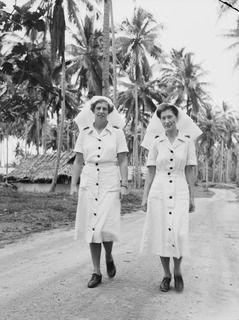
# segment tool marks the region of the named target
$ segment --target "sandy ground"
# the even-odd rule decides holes
[[[191,256],[183,261],[183,270],[185,285],[184,293],[176,293],[173,288],[167,293],[159,292],[159,285],[162,275],[158,257],[145,257],[138,254],[139,245],[144,219],[144,212],[139,212],[128,215],[122,217],[122,242],[115,245],[114,256],[117,266],[117,274],[115,279],[111,280],[106,277],[104,258],[102,261],[103,283],[95,289],[88,289],[86,285],[91,272],[91,265],[88,247],[85,243],[73,241],[73,231],[59,230],[37,234],[19,242],[0,249],[0,320],[7,320],[106,320],[110,319],[119,320],[137,319],[184,320],[239,320],[239,226],[239,203],[232,192],[228,190],[215,190],[215,196],[208,199],[196,199],[197,210],[190,215]]]

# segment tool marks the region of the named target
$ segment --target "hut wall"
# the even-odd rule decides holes
[[[44,193],[48,193],[50,189],[51,184],[49,183],[26,183],[16,182],[13,184],[17,186],[17,191],[20,192],[27,192]],[[68,184],[57,184],[56,187],[56,192],[69,192],[70,190],[70,185]]]

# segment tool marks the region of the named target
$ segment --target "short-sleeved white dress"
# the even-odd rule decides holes
[[[120,212],[121,208],[120,197],[120,173],[118,164],[117,153],[128,152],[126,141],[123,131],[108,124],[99,135],[93,126],[87,127],[81,131],[76,142],[74,151],[83,154],[84,162],[85,163],[81,175],[78,198],[78,202],[75,225],[75,239],[84,237],[88,243],[100,243],[104,241],[118,241],[120,233]]]
[[[188,233],[189,219],[189,192],[185,174],[185,166],[190,165],[197,165],[194,141],[186,136],[179,134],[172,145],[164,133],[157,138],[154,141],[148,155],[147,166],[156,166],[156,171],[154,179],[152,183],[148,197],[147,210],[141,245],[141,252],[157,254],[163,257],[174,257],[179,258],[189,253]]]

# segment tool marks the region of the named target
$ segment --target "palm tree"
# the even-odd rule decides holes
[[[129,150],[134,152],[128,152],[131,157],[131,163],[134,162],[135,157],[139,157],[139,165],[141,166],[144,161],[145,150],[141,147],[137,155],[135,149],[130,147],[135,145],[134,144],[136,137],[137,132],[137,142],[139,146],[142,141],[145,133],[145,131],[153,112],[157,109],[157,104],[159,104],[165,99],[164,92],[159,90],[157,86],[158,80],[151,80],[137,85],[138,101],[138,108],[139,112],[138,117],[138,125],[139,126],[135,127],[134,115],[135,117],[135,83],[129,83],[121,81],[120,84],[124,86],[125,90],[120,92],[118,96],[119,111],[125,114],[126,122],[127,127],[128,125],[128,138]]]
[[[238,52],[239,44],[239,18],[237,18],[237,20],[236,25],[234,29],[228,30],[228,32],[223,35],[223,36],[232,40],[233,40],[233,43],[227,48],[233,50],[237,50],[235,65],[235,67],[236,69],[239,65],[239,56]],[[221,14],[223,14],[229,10],[233,9],[234,8],[231,8],[236,6],[234,5],[238,5],[238,0],[231,0],[228,6],[229,3],[221,5]],[[237,148],[236,147],[237,153],[237,162],[236,175],[236,179],[239,186],[239,149]],[[229,158],[228,160],[228,165],[229,163]],[[229,5],[233,6],[231,7]]]
[[[202,102],[206,100],[207,96],[206,92],[204,88],[208,83],[200,81],[201,77],[205,75],[205,72],[199,64],[195,64],[192,59],[194,53],[184,53],[185,49],[183,48],[178,51],[174,49],[171,52],[169,60],[165,64],[162,69],[162,81],[168,88],[168,93],[172,101],[183,108],[186,108],[187,114],[194,118],[195,118],[199,111],[202,104]]]
[[[104,0],[104,11],[103,32],[103,56],[102,77],[102,94],[105,96],[109,96],[109,77],[110,61],[110,57],[109,53],[110,49],[110,14],[111,0]]]
[[[199,114],[198,119],[198,124],[203,133],[200,137],[198,142],[199,146],[199,150],[203,153],[204,161],[205,165],[206,189],[208,188],[208,183],[209,177],[208,179],[209,162],[212,158],[213,162],[213,167],[212,165],[213,172],[212,176],[214,177],[215,167],[216,163],[215,158],[215,150],[217,142],[219,141],[222,134],[226,132],[226,128],[221,117],[221,114],[214,108],[209,104],[204,104]]]
[[[134,114],[133,118],[134,124],[134,163],[135,173],[134,186],[139,188],[140,184],[139,159],[138,158],[138,135],[137,131],[140,111],[138,88],[138,86],[142,85],[149,80],[152,75],[149,60],[149,56],[158,59],[160,58],[162,51],[160,47],[156,44],[156,40],[158,37],[158,32],[160,25],[155,22],[152,15],[141,8],[135,8],[132,21],[126,20],[122,22],[120,29],[120,35],[117,37],[116,42],[118,57],[122,67],[127,73],[129,75],[129,79],[134,83]]]
[[[64,11],[62,5],[63,0],[56,0],[53,12],[51,31],[51,44],[52,60],[54,64],[56,58],[60,59],[62,64],[61,89],[61,96],[62,100],[61,107],[61,123],[58,141],[58,145],[57,158],[55,170],[50,189],[51,192],[54,192],[56,186],[60,160],[62,144],[65,116],[65,85],[66,87],[65,80],[65,27],[66,29],[65,22]]]
[[[234,139],[236,139],[237,141],[238,125],[236,111],[227,104],[228,103],[223,102],[222,104],[222,108],[220,110],[221,117],[223,120],[224,124],[226,128],[226,131],[222,137],[221,142],[221,165],[220,180],[223,181],[223,172],[224,172],[223,168],[224,158],[225,160],[225,179],[224,177],[225,182],[228,182],[229,178],[229,165],[231,157],[231,151]]]
[[[111,0],[110,7],[110,16],[111,24],[112,42],[112,52],[113,70],[113,102],[116,108],[117,108],[118,104],[117,103],[117,70],[116,72],[117,64],[116,46],[115,33],[114,18],[113,9],[112,0]]]
[[[234,153],[237,149],[236,148],[239,142],[239,132],[238,127],[239,123],[237,118],[234,118],[228,125],[228,127],[226,135],[226,146],[227,150],[226,155],[226,182],[230,182],[232,177],[231,170],[233,162],[233,156],[232,158],[233,152],[234,150]],[[237,162],[239,162],[239,159],[238,154],[236,152]]]
[[[234,50],[236,49],[238,53],[237,54],[236,60],[235,63],[235,67],[236,69],[239,65],[239,18],[238,18],[236,27],[233,29],[228,30],[223,36],[232,40],[234,42],[227,48],[230,50]]]
[[[67,74],[71,75],[76,77],[76,83],[79,83],[79,90],[87,89],[88,95],[90,97],[94,95],[102,95],[102,63],[101,65],[102,57],[102,42],[101,40],[103,36],[101,31],[94,29],[94,23],[95,17],[86,15],[83,26],[84,34],[82,35],[79,29],[77,36],[76,34],[72,35],[76,42],[76,44],[71,44],[66,47],[68,54],[72,55],[71,62],[67,70]]]
[[[50,189],[51,192],[54,192],[56,186],[62,146],[63,134],[65,117],[66,101],[66,97],[65,90],[66,92],[65,72],[66,68],[65,61],[65,28],[66,30],[64,10],[62,6],[63,0],[55,0],[54,6],[52,12],[50,21],[51,49],[51,54],[52,64],[54,68],[57,58],[61,64],[61,101],[61,122],[58,140],[58,145],[57,158],[55,170]],[[77,7],[74,0],[67,0],[69,15],[74,21],[79,22],[76,16]],[[44,1],[40,4],[46,6],[45,9],[48,13],[51,12],[53,2]],[[31,6],[33,1],[29,1],[25,6]]]

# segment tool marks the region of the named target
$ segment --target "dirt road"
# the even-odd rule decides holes
[[[185,283],[185,290],[181,295],[172,290],[166,294],[159,291],[159,285],[162,275],[158,257],[145,257],[138,254],[139,243],[144,219],[144,213],[140,212],[124,216],[122,220],[122,240],[120,244],[115,245],[114,255],[117,265],[117,277],[113,280],[109,280],[105,274],[105,267],[103,259],[102,271],[104,276],[102,285],[94,289],[88,289],[86,285],[91,272],[91,266],[88,247],[82,242],[72,241],[73,231],[65,231],[61,230],[39,234],[13,245],[0,249],[0,320],[109,320],[147,319],[174,320],[239,320],[239,203],[235,201],[235,196],[230,190],[216,190],[216,195],[210,199],[196,199],[197,211],[190,216],[191,256],[183,261],[183,271]]]

